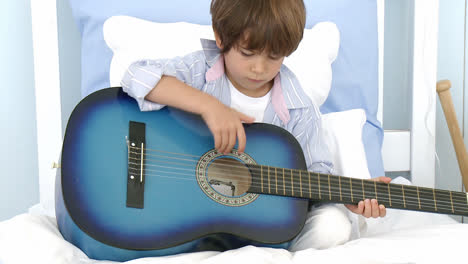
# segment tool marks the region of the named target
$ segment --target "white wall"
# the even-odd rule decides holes
[[[0,221],[9,218],[14,215],[24,212],[32,205],[39,201],[36,131],[35,112],[33,58],[30,4],[30,0],[12,0],[8,1],[2,0],[0,4],[0,78],[1,82],[0,111],[0,138],[1,142],[0,159],[0,166],[1,170],[0,177]]]

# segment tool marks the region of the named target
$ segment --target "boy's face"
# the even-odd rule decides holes
[[[224,54],[225,70],[227,76],[234,86],[242,93],[251,97],[260,97],[266,94],[272,87],[274,77],[277,75],[284,60],[284,56],[275,56],[266,52],[260,53],[243,48],[242,45],[237,45]]]

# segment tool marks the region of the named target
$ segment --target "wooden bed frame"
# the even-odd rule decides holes
[[[392,172],[410,171],[412,183],[419,186],[435,187],[435,133],[436,85],[438,24],[438,0],[414,0],[414,28],[412,68],[412,101],[411,126],[410,130],[394,130],[386,131],[382,151],[385,171]],[[40,194],[40,202],[43,203],[54,199],[54,194],[47,190],[46,186],[54,185],[55,177],[54,162],[58,162],[62,141],[62,119],[60,70],[59,55],[59,44],[57,22],[57,0],[31,0],[35,79],[38,155]],[[383,123],[383,88],[384,12],[385,0],[378,0],[379,28],[379,120]]]

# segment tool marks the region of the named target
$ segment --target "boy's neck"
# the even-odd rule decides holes
[[[272,89],[274,81],[274,79],[268,82],[267,84],[260,88],[255,90],[252,90],[246,89],[241,86],[235,82],[227,75],[227,76],[229,80],[232,84],[235,89],[241,93],[247,96],[255,98],[259,98],[264,96]]]

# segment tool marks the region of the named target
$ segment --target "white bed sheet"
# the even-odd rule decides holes
[[[309,249],[293,253],[285,250],[266,248],[258,248],[250,246],[225,252],[203,252],[164,257],[144,258],[126,262],[134,264],[147,263],[155,264],[164,263],[280,263],[380,263],[468,263],[468,259],[466,255],[466,245],[468,245],[468,225],[458,223],[449,216],[389,209],[387,217],[379,220],[366,219],[367,231],[361,232],[363,237],[349,242],[343,245],[324,250]],[[22,214],[0,223],[0,264],[7,264],[25,263],[64,264],[116,263],[109,261],[98,261],[90,259],[79,249],[65,240],[61,236],[54,218],[44,215],[30,212]]]

